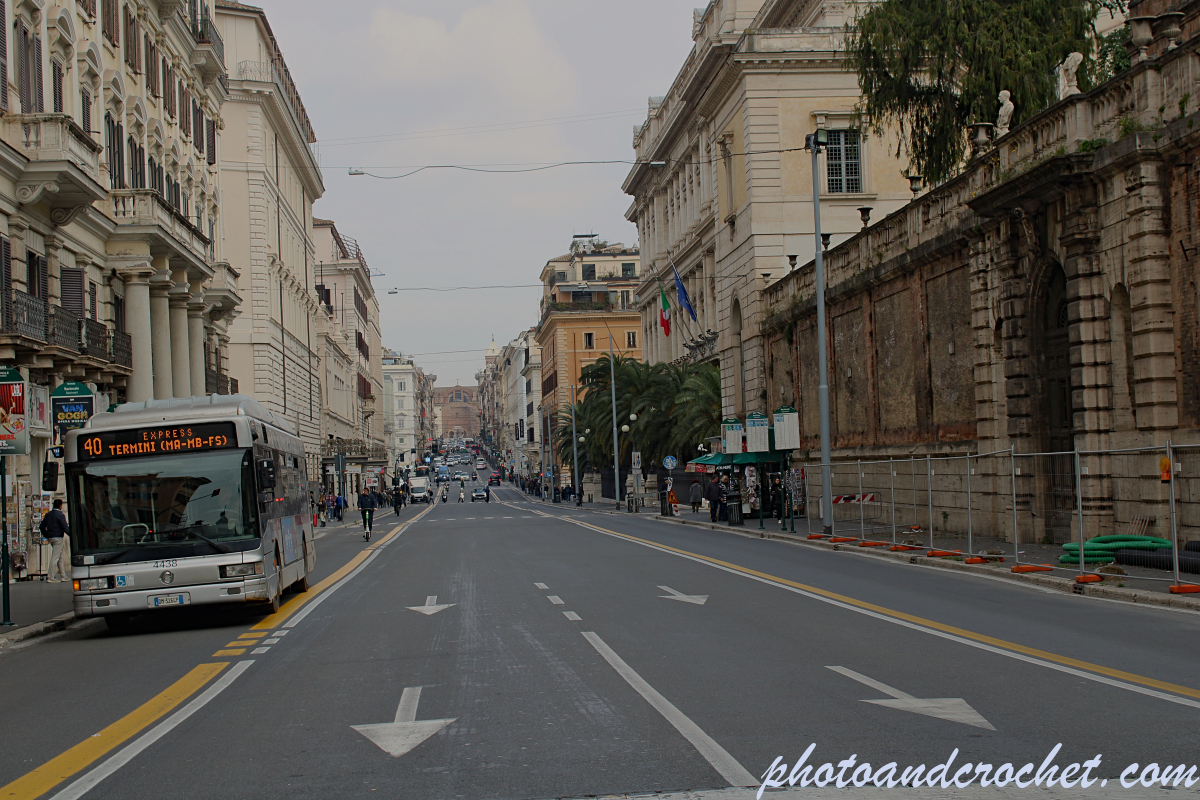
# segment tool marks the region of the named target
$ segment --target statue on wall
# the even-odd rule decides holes
[[[1058,99],[1063,99],[1071,95],[1079,93],[1079,89],[1076,76],[1077,71],[1083,60],[1083,55],[1078,52],[1071,52],[1057,68],[1058,78]]]
[[[997,138],[1001,136],[1006,135],[1009,131],[1010,121],[1015,107],[1011,100],[1011,93],[1007,90],[1001,90],[997,98],[1000,102],[1000,106],[997,120],[996,133]]]

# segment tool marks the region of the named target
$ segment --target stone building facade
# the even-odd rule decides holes
[[[0,364],[17,370],[41,410],[47,393],[66,381],[86,384],[101,411],[110,403],[235,391],[225,370],[227,326],[240,309],[239,274],[226,260],[219,176],[223,104],[226,100],[224,51],[209,2],[81,0],[42,1],[0,5],[3,71],[0,90]],[[7,458],[23,497],[42,489],[40,466],[56,436],[44,415],[30,416],[26,452]]]
[[[1076,490],[1078,486],[1089,535],[1119,530],[1139,513],[1158,519],[1150,532],[1163,533],[1167,512],[1155,454],[1128,456],[1110,452],[1122,448],[1200,443],[1199,225],[1200,103],[1200,24],[1193,4],[1180,32],[1164,3],[1133,3],[1133,67],[1090,92],[1070,95],[982,149],[956,176],[827,252],[827,325],[831,416],[836,458],[850,460],[926,454],[1013,452],[1026,459],[975,474],[975,524],[1003,534],[1016,494],[1019,530],[1056,542],[1077,536]],[[762,371],[767,378],[769,405],[799,408],[804,448],[819,447],[814,277],[812,262],[766,288]],[[1197,509],[1184,503],[1182,520],[1195,533]],[[946,500],[961,523],[964,496]],[[943,485],[948,497],[962,489]]]
[[[422,368],[414,362],[413,358],[388,349],[382,356],[383,386],[383,433],[389,453],[389,465],[394,468],[397,464],[403,469],[421,461],[429,449],[433,419],[429,413],[432,397],[428,391],[430,383]]]
[[[647,359],[658,362],[689,358],[694,361],[720,360],[725,416],[765,410],[761,290],[789,271],[789,254],[804,262],[814,253],[811,161],[804,148],[805,136],[821,126],[840,144],[820,157],[822,228],[836,245],[862,228],[861,208],[878,220],[912,198],[893,144],[884,137],[859,138],[855,108],[861,98],[855,74],[847,70],[843,44],[848,3],[822,0],[713,0],[694,13],[692,50],[665,96],[650,98],[647,120],[635,128],[633,143],[637,161],[622,187],[634,199],[625,216],[637,225],[645,269],[636,295]],[[675,309],[672,334],[666,338],[658,325],[660,283]],[[699,319],[684,319],[677,302],[673,266],[677,269]]]
[[[478,438],[480,434],[480,411],[478,387],[456,385],[451,387],[437,387],[434,391],[434,407],[439,410],[440,434],[442,438]]]
[[[225,151],[229,156],[220,163],[227,210],[224,227],[228,260],[242,273],[247,302],[244,312],[230,328],[229,356],[231,373],[238,378],[241,391],[294,422],[305,445],[311,477],[315,477],[321,449],[321,381],[316,326],[318,302],[314,288],[315,245],[311,235],[313,202],[324,194],[322,177],[312,148],[317,138],[264,11],[230,0],[216,0],[216,20],[223,34],[230,70],[229,97],[223,110]]]

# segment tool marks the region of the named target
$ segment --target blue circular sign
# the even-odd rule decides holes
[[[678,463],[676,458],[672,456],[666,456],[663,461],[664,467],[667,469],[674,469]]]

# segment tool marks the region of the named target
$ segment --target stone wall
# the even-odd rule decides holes
[[[1113,449],[1200,442],[1200,332],[1197,328],[1200,183],[1200,64],[1197,37],[1171,48],[1161,39],[1169,26],[1153,24],[1156,39],[1127,71],[1088,93],[1069,96],[992,143],[955,177],[826,253],[829,384],[834,457],[849,460],[929,453],[1069,453],[1027,462],[1016,482],[1019,528],[1040,539],[1060,540],[1077,534],[1073,450],[1105,453],[1083,456],[1082,504],[1088,536],[1123,528],[1133,514],[1148,513],[1165,520],[1164,494],[1151,488],[1155,459],[1110,455]],[[806,448],[818,448],[814,264],[810,263],[765,289],[768,381],[771,401],[795,398]],[[999,534],[1011,508],[1011,466],[1006,459],[973,474],[976,524]],[[966,502],[949,481],[933,480],[951,525],[961,524]],[[1183,30],[1194,30],[1197,4],[1191,3]]]

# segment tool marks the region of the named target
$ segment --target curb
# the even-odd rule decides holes
[[[77,619],[73,611],[48,620],[28,625],[6,634],[0,635],[0,650],[8,648],[15,644],[56,632],[64,630]]]
[[[914,565],[940,568],[983,575],[1019,583],[1027,583],[1064,592],[1098,598],[1169,608],[1200,611],[1200,600],[1163,593],[1149,592],[1095,584],[1078,584],[1069,578],[1060,578],[1036,573],[1016,574],[985,565],[975,565],[925,556],[880,551],[873,548],[861,548],[854,544],[847,545],[832,543],[822,540],[809,540],[798,535],[787,534],[765,530],[761,532],[747,528],[738,530],[728,526],[654,514],[642,518],[665,522],[704,528],[750,538],[772,539],[820,549],[847,552],[866,557],[881,558]],[[595,512],[627,517],[639,516],[613,510],[589,509]]]

